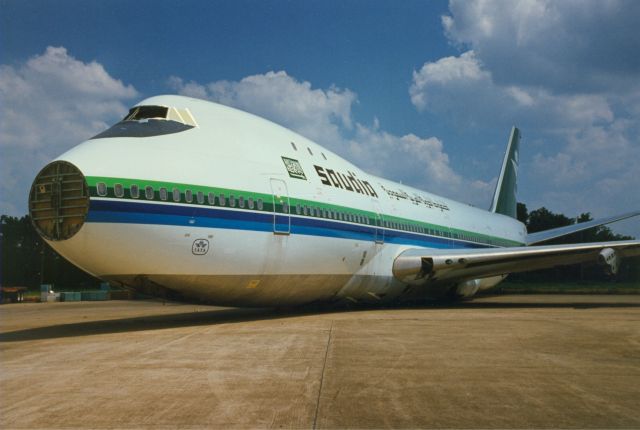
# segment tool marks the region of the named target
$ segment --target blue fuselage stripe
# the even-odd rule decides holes
[[[117,223],[184,226],[272,232],[274,228],[274,213],[231,209],[221,209],[214,207],[198,207],[169,204],[156,204],[111,200],[97,200],[91,199],[90,210],[87,217],[87,222],[104,223]],[[290,233],[295,234],[369,241],[376,240],[376,229],[380,238],[384,231],[384,242],[388,243],[410,245],[435,248],[482,248],[490,245],[480,244],[422,234],[348,223],[336,220],[330,220],[292,215],[290,219]],[[281,231],[287,229],[285,214],[276,214],[277,228]]]

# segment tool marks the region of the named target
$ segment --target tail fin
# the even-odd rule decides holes
[[[517,189],[518,153],[519,149],[520,133],[519,129],[514,126],[512,129],[502,165],[501,172],[497,182],[490,210],[493,212],[517,218],[517,204],[516,195]]]

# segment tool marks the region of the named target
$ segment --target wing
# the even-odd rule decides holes
[[[431,281],[442,280],[460,281],[541,269],[584,262],[600,263],[609,273],[616,273],[620,258],[640,255],[640,241],[626,241],[604,242],[581,244],[537,246],[462,250],[428,249],[413,248],[404,251],[393,261],[393,277],[403,282],[414,284],[423,284]]]
[[[610,217],[604,218],[552,229],[528,234],[526,238],[526,243],[529,245],[539,243],[587,229],[610,223],[632,217],[640,215],[640,211],[636,211]]]

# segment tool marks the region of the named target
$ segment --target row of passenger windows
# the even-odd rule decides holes
[[[229,195],[228,199],[224,193],[217,195],[211,192],[205,194],[201,191],[194,193],[188,188],[184,193],[184,200],[188,203],[192,203],[195,199],[198,204],[204,204],[205,200],[210,205],[214,205],[234,207],[263,210],[265,205],[262,199],[246,198],[242,196]],[[371,225],[369,217],[358,214],[311,206],[296,204],[296,214]],[[470,235],[446,232],[411,224],[384,220],[383,227],[431,235],[477,242],[482,242]],[[129,189],[131,198],[139,199],[142,192],[147,200],[153,200],[155,196],[155,188],[147,185],[142,191],[137,184],[132,184]],[[165,187],[160,187],[158,192],[160,200],[165,201],[169,200],[169,195],[174,202],[181,202],[183,193],[177,188],[169,189]],[[116,183],[114,187],[114,195],[119,198],[124,198],[125,190],[122,184]],[[107,196],[107,185],[100,181],[97,185],[97,196]],[[284,213],[289,213],[289,206],[286,202],[282,206]],[[490,244],[500,244],[496,241],[489,240]]]
[[[301,215],[318,217],[364,224],[370,224],[370,221],[368,217],[362,215],[346,212],[323,208],[298,204],[296,206],[296,214]]]
[[[201,191],[194,193],[191,189],[184,190],[184,202],[191,203],[195,200],[199,204],[204,204],[205,200],[210,205],[214,205],[235,207],[264,210],[264,203],[262,199],[246,198],[243,196],[236,197],[230,194],[228,198],[223,192],[216,196],[212,191],[206,194]],[[146,186],[142,191],[138,185],[132,184],[129,189],[130,197],[136,199],[140,198],[142,192],[147,200],[153,200],[155,196],[155,190],[153,186]],[[175,202],[182,202],[182,194],[179,188],[174,188],[170,191],[165,187],[159,187],[158,194],[160,200],[165,201],[169,200],[169,196]],[[125,194],[125,190],[123,185],[118,183],[114,185],[114,193],[115,197],[122,198]],[[108,191],[105,183],[101,182],[97,184],[97,192],[98,196],[107,196]]]

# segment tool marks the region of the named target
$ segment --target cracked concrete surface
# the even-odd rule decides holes
[[[502,296],[482,298],[456,305],[385,309],[276,311],[257,309],[238,309],[144,301],[81,302],[7,305],[0,308],[0,428],[473,428],[640,428],[640,296]]]

